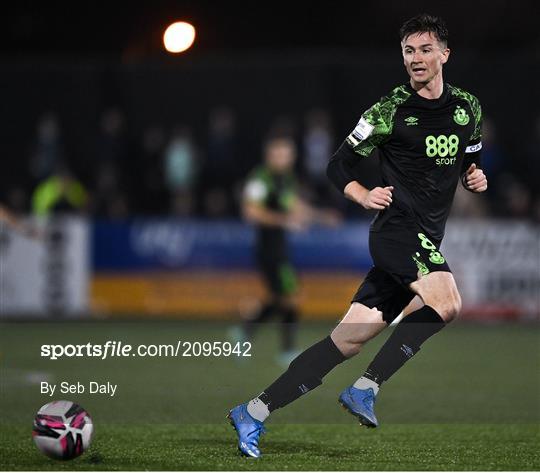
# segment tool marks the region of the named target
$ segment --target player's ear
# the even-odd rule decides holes
[[[450,49],[448,48],[446,48],[442,50],[442,61],[441,59],[442,64],[445,64],[448,60],[450,53]]]

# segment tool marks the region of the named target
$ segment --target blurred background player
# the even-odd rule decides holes
[[[297,329],[298,314],[297,293],[298,286],[297,277],[290,261],[287,243],[287,231],[302,231],[314,222],[331,225],[338,222],[337,214],[328,210],[316,210],[299,197],[294,168],[297,152],[293,139],[287,136],[272,136],[264,144],[264,163],[252,171],[245,187],[242,205],[244,218],[256,226],[255,261],[268,293],[267,298],[256,312],[249,315],[242,325],[241,338],[252,339],[258,325],[277,315],[281,320],[281,354],[279,358],[280,363],[287,364],[299,354],[295,349],[295,333]]]

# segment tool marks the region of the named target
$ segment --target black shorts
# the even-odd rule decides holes
[[[257,258],[258,267],[261,273],[264,283],[273,296],[287,296],[295,293],[298,287],[297,278],[294,270],[292,266],[286,258],[280,258],[270,254],[260,255]]]
[[[387,323],[391,323],[416,295],[408,288],[410,284],[418,279],[419,275],[424,275],[437,271],[451,272],[446,260],[439,250],[440,242],[431,238],[421,229],[408,227],[390,227],[380,231],[371,231],[369,238],[369,247],[374,264],[354,296],[352,302],[359,302],[371,308],[375,307],[383,313],[383,318]]]

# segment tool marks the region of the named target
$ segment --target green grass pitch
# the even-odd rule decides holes
[[[275,360],[279,343],[276,326],[263,327],[255,341],[251,359],[213,358],[114,358],[108,359],[68,358],[52,361],[39,356],[41,343],[102,343],[111,339],[134,345],[227,339],[228,326],[223,323],[167,322],[93,322],[63,323],[0,323],[0,469],[5,470],[534,470],[540,469],[540,336],[539,325],[474,325],[457,322],[426,343],[420,352],[380,390],[376,408],[381,426],[377,429],[362,428],[338,406],[337,396],[342,388],[358,378],[384,340],[384,335],[371,342],[358,357],[341,365],[326,377],[323,385],[286,408],[275,412],[261,441],[263,459],[242,459],[236,452],[235,434],[224,418],[229,408],[257,394],[283,370]],[[91,414],[95,424],[95,438],[89,451],[74,461],[61,462],[48,459],[35,448],[30,435],[33,416],[40,406],[53,399],[69,399],[83,405]],[[116,396],[89,394],[56,394],[51,398],[39,392],[42,379],[51,383],[96,381],[118,383]],[[327,334],[330,324],[305,323],[300,330],[300,345],[305,347]]]

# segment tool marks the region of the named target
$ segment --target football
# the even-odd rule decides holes
[[[51,458],[65,460],[76,458],[86,451],[90,445],[93,433],[93,424],[90,415],[79,405],[69,401],[54,401],[43,406],[38,411],[34,420],[32,436],[37,448]]]

